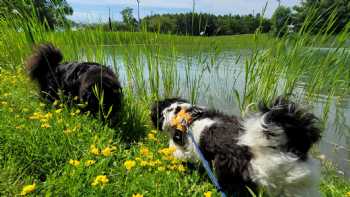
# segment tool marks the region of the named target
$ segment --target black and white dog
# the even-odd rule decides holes
[[[155,126],[162,130],[168,131],[170,135],[170,146],[176,146],[174,157],[185,160],[198,160],[198,156],[191,141],[186,134],[171,127],[171,121],[181,109],[185,109],[194,118],[190,126],[194,137],[205,157],[212,164],[220,184],[229,195],[240,196],[249,196],[246,186],[256,192],[263,188],[270,196],[303,197],[301,196],[316,197],[321,196],[318,189],[319,185],[320,166],[318,161],[312,158],[309,154],[310,147],[319,140],[321,136],[317,118],[312,114],[307,112],[294,103],[282,97],[278,97],[271,105],[259,104],[259,112],[252,114],[245,118],[241,118],[226,115],[217,111],[193,105],[182,99],[166,99],[155,103],[152,107],[151,117]]]
[[[32,55],[28,58],[26,67],[32,80],[37,81],[40,89],[40,93],[41,97],[50,102],[60,99],[59,91],[62,91],[64,95],[72,101],[74,97],[78,97],[82,101],[87,102],[87,105],[84,110],[97,114],[102,108],[106,114],[111,110],[109,118],[110,122],[115,123],[117,112],[121,109],[122,93],[122,89],[118,79],[114,72],[109,68],[98,63],[84,62],[79,62],[59,63],[62,61],[63,57],[59,49],[55,48],[52,44],[42,44],[37,46]],[[99,91],[103,90],[103,106],[101,106],[97,93],[93,91],[94,87],[99,87]]]

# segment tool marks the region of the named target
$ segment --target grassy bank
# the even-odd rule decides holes
[[[201,175],[185,166],[170,156],[171,150],[166,149],[167,145],[165,137],[154,131],[149,125],[148,110],[145,109],[146,105],[138,106],[138,113],[126,118],[119,128],[111,129],[104,125],[99,121],[85,114],[80,114],[78,109],[68,109],[63,103],[55,102],[56,107],[44,104],[40,102],[35,88],[29,81],[23,70],[13,71],[1,71],[0,95],[1,115],[0,126],[0,168],[0,196],[14,196],[19,194],[24,185],[36,183],[34,195],[65,196],[131,196],[138,193],[147,196],[186,196],[190,193],[196,196],[202,196],[204,192],[213,191],[213,187],[208,181],[205,175]],[[139,127],[137,131],[141,139],[131,141],[125,138],[125,134],[130,137],[131,123],[136,117],[144,128]],[[105,175],[109,183],[92,185],[98,175]],[[138,101],[134,100],[131,104],[126,100],[126,109],[135,108]]]

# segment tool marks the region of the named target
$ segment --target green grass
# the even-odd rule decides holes
[[[0,143],[0,196],[14,196],[20,193],[23,186],[35,182],[37,188],[32,195],[65,196],[131,196],[137,192],[146,196],[186,196],[190,194],[196,196],[202,196],[205,191],[215,191],[205,175],[200,175],[197,171],[189,170],[179,162],[158,151],[167,147],[167,138],[157,132],[153,132],[149,123],[148,110],[144,113],[139,113],[128,118],[138,118],[143,126],[138,132],[142,134],[142,138],[136,141],[126,140],[124,134],[129,132],[130,126],[111,129],[104,125],[99,121],[85,114],[78,114],[76,109],[71,109],[58,102],[56,107],[49,105],[40,102],[35,86],[28,79],[23,70],[13,71],[1,71],[0,88]],[[100,151],[108,146],[113,149],[111,156],[95,155],[90,152],[91,145],[95,145]],[[106,175],[110,181],[104,187],[91,185],[97,175]],[[128,160],[136,161],[136,166],[130,170],[126,169],[123,163]],[[68,163],[71,159],[80,161],[80,165],[76,167]],[[96,163],[88,167],[83,163],[93,159]],[[137,100],[131,104],[126,101],[126,108],[135,107]],[[144,154],[139,153],[141,148]]]

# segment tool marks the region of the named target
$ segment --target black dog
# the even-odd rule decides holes
[[[73,103],[73,98],[77,96],[80,101],[87,102],[87,106],[82,110],[89,111],[96,115],[98,114],[106,116],[110,110],[110,116],[107,118],[113,123],[115,123],[117,114],[121,107],[122,97],[122,89],[117,77],[111,69],[97,63],[81,62],[59,63],[62,61],[63,57],[60,51],[51,44],[43,44],[38,46],[27,61],[27,69],[32,80],[37,81],[39,85],[41,97],[50,102],[60,99],[60,92]],[[102,93],[103,93],[103,103],[101,106],[100,102]],[[103,113],[98,113],[102,111]]]
[[[215,110],[211,110],[191,104],[182,99],[167,99],[157,102],[152,106],[151,117],[154,125],[160,129],[168,132],[170,136],[169,146],[176,146],[174,156],[179,159],[195,161],[199,158],[192,142],[187,135],[171,126],[173,118],[183,109],[193,117],[190,127],[196,141],[207,160],[212,163],[220,184],[229,195],[238,196],[251,196],[245,187],[247,186],[255,192],[262,188],[271,196],[283,196],[294,197],[309,196],[314,197],[319,196],[318,185],[320,169],[319,162],[313,159],[309,154],[310,147],[320,139],[320,131],[317,125],[318,119],[312,114],[307,112],[294,103],[282,97],[279,97],[269,105],[261,104],[257,113],[253,113],[249,117],[241,118],[234,116],[229,116]]]

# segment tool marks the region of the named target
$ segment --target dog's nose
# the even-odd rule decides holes
[[[179,113],[180,112],[182,108],[179,106],[177,106],[175,110],[175,114]]]

